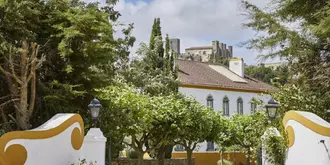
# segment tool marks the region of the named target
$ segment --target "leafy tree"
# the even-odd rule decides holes
[[[257,79],[267,83],[271,84],[272,81],[276,76],[273,69],[269,67],[261,66],[250,66],[246,68],[245,69],[245,73],[250,76]]]
[[[285,113],[290,110],[301,111],[306,111],[314,113],[329,122],[330,122],[330,118],[328,114],[327,113],[328,108],[327,105],[328,100],[321,99],[323,98],[322,94],[311,91],[307,88],[301,87],[296,86],[296,85],[287,84],[283,86],[281,86],[277,92],[272,94],[272,96],[281,106],[279,107],[278,114],[282,117],[284,117]]]
[[[150,94],[151,96],[160,95],[168,95],[172,93],[177,91],[179,85],[179,81],[174,77],[173,73],[170,74],[165,72],[159,68],[154,68],[155,64],[164,59],[159,58],[157,51],[156,52],[157,47],[160,47],[162,42],[157,36],[155,42],[155,46],[156,46],[154,50],[149,49],[149,48],[145,43],[141,43],[137,53],[140,59],[133,60],[130,66],[119,71],[119,76],[123,76],[124,81],[133,85],[139,88],[143,88],[143,92]]]
[[[24,42],[29,43],[35,43],[40,46],[36,59],[40,59],[43,54],[44,59],[43,66],[34,73],[35,79],[35,97],[36,103],[32,115],[26,118],[25,126],[16,126],[11,124],[4,126],[9,132],[8,128],[17,129],[20,127],[27,129],[31,127],[29,123],[34,127],[44,122],[56,113],[61,112],[80,112],[84,116],[86,113],[80,109],[85,109],[86,105],[82,105],[81,102],[88,103],[94,94],[92,89],[102,87],[110,84],[114,74],[115,68],[113,63],[117,61],[127,61],[129,50],[136,38],[129,36],[133,25],[129,25],[127,29],[123,29],[124,38],[115,39],[113,36],[113,24],[119,16],[118,12],[113,10],[113,6],[117,1],[108,1],[104,7],[99,7],[97,3],[91,3],[87,4],[82,1],[52,0],[47,1],[33,0],[16,0],[10,1],[6,0],[0,2],[0,24],[1,32],[0,39],[1,43],[0,60],[0,65],[4,70],[8,72],[9,50],[14,49],[15,53],[12,59],[16,65],[24,57],[22,53],[15,51],[22,47]],[[8,104],[2,107],[2,122],[9,123],[12,121],[19,121],[14,116],[19,115],[15,111],[14,104]],[[1,77],[2,87],[8,89],[15,88],[8,77],[9,74],[0,73]],[[7,102],[11,99],[15,99],[16,95],[11,95],[7,98],[2,97],[14,93],[9,90],[1,90],[7,93],[1,94],[1,104]],[[20,66],[15,65],[14,70],[17,75],[21,75]],[[33,101],[33,95],[29,95],[26,100]],[[32,46],[29,49],[29,53],[33,53]],[[28,105],[33,107],[33,103]]]
[[[150,116],[154,107],[153,104],[153,100],[150,100],[148,96],[143,95],[139,94],[136,90],[127,86],[110,86],[99,90],[99,98],[109,107],[104,110],[109,111],[116,111],[109,113],[114,115],[117,114],[115,117],[120,119],[120,122],[114,123],[103,123],[102,126],[107,128],[110,124],[112,128],[117,128],[121,132],[122,138],[129,137],[122,141],[127,145],[134,149],[138,154],[139,165],[143,164],[143,157],[144,153],[149,152],[150,148],[148,147],[144,148],[147,141],[149,137],[149,131],[152,125],[152,119]],[[112,116],[105,116],[104,120]]]
[[[246,10],[249,22],[244,25],[248,28],[251,28],[258,32],[262,32],[266,35],[258,35],[244,44],[249,48],[265,52],[261,57],[263,59],[278,57],[287,60],[292,75],[297,75],[294,84],[300,90],[293,90],[296,92],[300,91],[307,92],[303,95],[308,95],[317,96],[321,100],[329,100],[330,95],[329,90],[330,87],[329,82],[330,78],[329,69],[329,42],[328,38],[330,30],[327,24],[330,17],[328,13],[330,10],[330,5],[328,1],[318,0],[312,1],[296,0],[298,1],[282,0],[276,0],[270,5],[268,9],[261,9],[246,1],[242,1],[242,5]],[[323,101],[319,101],[311,106],[324,109],[317,109],[317,111],[323,111],[330,108],[328,104]],[[307,101],[301,104],[308,105]],[[295,25],[294,26],[286,26],[289,25]],[[296,93],[291,96],[299,94]],[[323,106],[318,105],[319,103]]]
[[[287,65],[283,65],[279,66],[275,69],[274,69],[271,67],[266,67],[263,65],[259,66],[249,66],[246,68],[245,69],[245,73],[250,76],[257,79],[270,84],[277,82],[283,85],[284,84],[288,82],[291,79],[288,66]]]
[[[212,54],[209,61],[215,63],[215,64],[219,64],[229,67],[229,65],[230,57],[218,56],[214,56],[216,55]]]
[[[212,129],[212,132],[213,138],[215,142],[218,146],[221,156],[221,160],[222,164],[224,164],[223,155],[223,153],[226,149],[235,145],[234,141],[232,140],[234,135],[233,131],[230,130],[230,128],[231,118],[226,118],[221,115],[219,115],[223,117],[218,117],[218,115],[214,115],[213,121],[214,120],[215,120],[214,124],[215,124]]]
[[[186,116],[184,109],[185,104],[183,104],[181,96],[175,94],[167,96],[155,96],[143,95],[143,93],[139,93],[134,87],[130,87],[124,84],[120,83],[117,85],[99,89],[99,97],[105,105],[104,109],[106,115],[102,117],[103,124],[102,122],[101,128],[105,130],[105,134],[117,135],[118,140],[122,139],[125,144],[135,150],[138,154],[139,164],[142,164],[143,156],[146,153],[157,153],[159,157],[164,157],[166,145],[174,144],[178,136],[180,123],[185,122]],[[117,145],[118,149],[122,147]],[[129,137],[124,140],[123,139],[125,137]],[[116,129],[109,129],[111,128],[118,128]]]
[[[235,145],[237,145],[243,149],[243,151],[247,153],[247,165],[250,165],[253,158],[255,158],[257,149],[260,147],[261,141],[261,137],[266,129],[268,124],[268,119],[263,112],[259,111],[259,112],[253,114],[249,116],[235,115],[232,118],[232,120],[229,127],[232,132],[230,133],[234,136],[232,136],[232,140]]]
[[[206,140],[213,140],[211,134],[214,121],[213,119],[214,111],[208,107],[200,105],[197,101],[187,98],[183,101],[184,108],[183,106],[182,108],[184,111],[185,117],[183,121],[177,126],[181,129],[180,130],[176,144],[180,144],[181,145],[185,148],[187,153],[188,165],[192,165],[192,154],[195,149],[196,148],[198,143],[204,142]]]

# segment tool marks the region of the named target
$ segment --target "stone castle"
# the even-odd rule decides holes
[[[207,62],[214,56],[233,57],[233,48],[232,46],[228,46],[228,49],[226,45],[227,44],[221,43],[220,44],[218,40],[212,41],[212,46],[200,46],[187,48],[185,49],[185,53],[180,53],[180,39],[176,38],[172,38],[174,39],[170,39],[170,48],[179,55],[178,59],[179,58],[183,59],[186,58],[197,61]]]

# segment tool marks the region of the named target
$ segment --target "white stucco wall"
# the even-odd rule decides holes
[[[189,97],[195,98],[195,99],[203,105],[207,106],[207,99],[208,95],[212,95],[213,99],[213,103],[214,109],[215,111],[222,110],[223,108],[223,99],[226,95],[229,100],[229,115],[231,116],[237,113],[237,100],[239,97],[242,98],[243,102],[243,115],[247,115],[251,114],[251,106],[250,102],[253,98],[262,100],[264,102],[268,102],[268,100],[272,97],[269,95],[262,95],[257,93],[243,92],[228,91],[222,90],[218,90],[202,89],[192,88],[180,87],[178,91]],[[195,151],[200,152],[205,152],[207,148],[207,143],[205,142],[200,144],[199,144]],[[262,109],[262,107],[258,107],[257,109]],[[216,144],[214,148],[217,148]]]
[[[223,99],[226,95],[227,96],[229,100],[229,115],[231,116],[236,113],[237,113],[237,100],[240,96],[241,97],[243,101],[243,114],[245,115],[249,115],[251,106],[250,102],[253,98],[257,99],[261,99],[262,101],[267,102],[272,97],[269,95],[261,95],[257,93],[243,92],[228,91],[222,90],[218,90],[202,89],[192,88],[180,87],[178,91],[189,97],[195,98],[195,99],[203,105],[207,105],[207,101],[206,100],[208,95],[212,95],[213,99],[213,103],[214,109],[215,111],[222,110],[223,108]],[[260,108],[259,106],[258,109]]]
[[[70,126],[62,132],[55,136],[49,138],[31,139],[15,139],[8,142],[6,146],[5,150],[12,145],[18,144],[24,147],[27,152],[27,159],[24,165],[65,165],[69,165],[73,163],[78,162],[80,155],[80,150],[75,150],[72,146],[72,133],[75,128],[82,129],[79,124],[80,123],[75,122]],[[58,114],[41,126],[35,129],[30,131],[43,131],[52,129],[57,127],[74,115],[75,114]]]

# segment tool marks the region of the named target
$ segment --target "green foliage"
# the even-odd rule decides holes
[[[129,150],[128,152],[127,150],[127,157],[131,159],[137,159],[138,157],[138,152],[137,152],[133,150]]]
[[[314,113],[329,122],[330,122],[330,118],[327,114],[327,110],[329,109],[328,104],[328,95],[322,95],[322,93],[316,92],[313,91],[305,87],[297,87],[296,85],[286,84],[288,85],[281,86],[279,91],[276,91],[278,92],[272,94],[273,98],[281,105],[278,110],[281,117],[283,117],[287,111],[293,110],[300,111],[305,111]]]
[[[330,104],[325,103],[329,98],[330,85],[329,62],[330,64],[328,34],[330,34],[330,29],[328,25],[330,18],[329,14],[330,8],[329,2],[321,0],[310,1],[299,0],[295,1],[287,0],[276,0],[267,9],[263,10],[244,0],[242,4],[246,11],[246,15],[250,21],[244,25],[248,28],[251,28],[260,34],[266,35],[256,35],[256,37],[244,43],[248,48],[255,49],[266,54],[260,55],[261,59],[266,59],[278,57],[287,60],[291,75],[295,75],[295,79],[289,87],[295,85],[297,89],[292,89],[296,92],[287,97],[291,98],[297,102],[298,93],[307,97],[312,97],[310,102],[302,97],[298,104],[290,104],[287,102],[286,108],[295,108],[295,110],[307,110],[311,112],[315,112],[323,118],[329,121],[324,112],[330,108]],[[280,92],[283,94],[290,94],[289,90],[288,92]],[[311,109],[308,105],[312,102]],[[278,96],[283,98],[288,96]]]
[[[130,66],[119,71],[120,75],[119,78],[123,82],[131,84],[138,88],[143,88],[143,92],[152,95],[150,96],[164,95],[168,95],[172,93],[177,91],[179,85],[179,81],[176,78],[174,73],[170,72],[166,72],[162,69],[157,67],[158,65],[163,59],[159,57],[157,51],[158,47],[162,46],[162,41],[156,36],[155,43],[155,49],[151,50],[145,43],[141,43],[137,53],[140,59],[132,61]]]
[[[168,34],[166,36],[165,44],[165,48],[164,63],[164,69],[165,73],[168,73],[166,74],[173,72],[173,68],[170,55],[170,42]]]
[[[215,63],[215,64],[219,64],[229,67],[229,65],[230,57],[218,56],[214,56],[216,55],[212,54],[209,61]]]
[[[284,138],[280,136],[276,136],[273,132],[268,131],[269,133],[263,138],[265,145],[265,150],[267,154],[266,160],[271,163],[275,165],[283,165],[285,164],[286,156],[287,144]]]
[[[177,96],[173,95],[165,96],[151,96],[138,93],[136,89],[123,84],[118,84],[118,86],[111,86],[98,90],[100,94],[98,96],[104,105],[104,116],[102,116],[102,123],[101,128],[105,134],[109,133],[113,137],[122,137],[120,138],[129,137],[124,140],[124,143],[132,148],[141,154],[152,151],[161,146],[171,144],[177,133],[177,129],[176,122],[181,121],[182,117],[184,114],[179,106],[181,105]],[[147,149],[142,149],[144,144]]]
[[[149,49],[155,51],[155,52],[160,60],[157,60],[158,63],[155,63],[157,61],[154,61],[155,64],[153,65],[156,65],[152,68],[158,68],[163,70],[165,66],[164,65],[164,59],[163,61],[164,55],[164,50],[162,38],[162,35],[160,23],[160,18],[155,18],[154,21],[154,23],[152,27],[152,30],[149,43]],[[158,39],[158,43],[157,41]],[[160,41],[162,42],[159,42]]]
[[[246,74],[252,77],[267,83],[270,84],[274,83],[272,82],[277,82],[281,84],[285,84],[288,81],[289,77],[289,70],[287,66],[286,65],[282,65],[274,69],[271,67],[266,67],[263,65],[261,66],[250,66],[245,68],[245,74]]]
[[[156,35],[157,37],[157,32],[156,27],[157,29],[156,25],[157,27],[157,20],[155,17],[154,22],[152,28],[152,29],[149,42],[149,47],[151,50],[155,48],[154,47],[155,42],[154,42]]]
[[[267,83],[271,84],[272,81],[276,76],[272,68],[263,66],[250,66],[246,68],[245,69],[245,73],[250,76],[257,79]]]
[[[35,111],[31,120],[33,127],[35,127],[46,121],[52,116],[60,112],[77,112],[81,114],[86,121],[86,113],[86,104],[91,100],[94,93],[93,89],[110,85],[116,70],[113,63],[117,61],[123,62],[128,61],[129,49],[133,45],[135,38],[131,36],[132,25],[128,25],[126,29],[123,25],[117,25],[116,21],[119,15],[113,8],[117,0],[107,1],[106,5],[101,7],[96,3],[85,3],[80,0],[69,1],[65,0],[50,0],[46,1],[36,0],[5,0],[0,2],[0,43],[1,41],[0,62],[1,66],[7,67],[3,59],[7,52],[9,46],[14,46],[19,49],[22,40],[25,39],[29,42],[36,42],[40,45],[39,56],[44,55],[45,59],[42,68],[37,71],[37,94]],[[11,83],[2,75],[0,75],[1,89],[1,96],[8,96]],[[3,108],[2,118],[8,118],[8,115],[16,116],[12,104]],[[113,38],[114,26],[123,30],[124,38]],[[16,129],[16,125],[6,125],[6,130]],[[7,100],[0,100],[1,103]]]
[[[236,115],[232,116],[232,118],[229,129],[232,131],[232,138],[234,145],[241,147],[242,151],[246,153],[247,153],[247,164],[251,164],[251,160],[253,160],[257,155],[257,149],[260,148],[261,141],[261,137],[269,124],[268,121],[269,120],[265,113],[263,111],[259,111],[249,116]]]

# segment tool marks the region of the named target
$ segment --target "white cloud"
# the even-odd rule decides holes
[[[135,0],[134,3],[124,0],[120,0],[116,6],[116,10],[119,10],[122,15],[119,20],[124,24],[134,23],[134,27],[133,36],[138,38],[132,51],[134,53],[141,42],[148,42],[150,35],[153,19],[157,17],[161,18],[162,35],[169,34],[170,38],[180,38],[181,42],[181,52],[183,52],[186,47],[211,45],[212,40],[218,40],[226,44],[234,46],[234,56],[241,57],[249,64],[256,64],[255,59],[258,53],[236,46],[241,42],[253,37],[254,32],[250,30],[241,28],[245,18],[242,14],[243,11],[240,8],[240,0],[153,0],[148,3],[142,0]],[[266,6],[269,0],[250,0],[251,2],[260,6]]]

